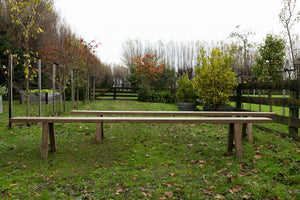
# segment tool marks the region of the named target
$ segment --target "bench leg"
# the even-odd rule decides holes
[[[57,146],[55,132],[55,128],[54,123],[49,123],[49,129],[50,143],[50,147],[52,152],[56,152],[57,150]]]
[[[235,147],[236,155],[237,158],[242,158],[243,154],[242,156],[243,153],[242,152],[242,135],[240,127],[240,123],[235,123],[234,126],[235,143]]]
[[[103,123],[97,123],[96,126],[96,141],[97,143],[101,143],[104,138],[104,134]],[[103,117],[103,115],[99,115],[98,117]]]
[[[230,123],[229,126],[228,138],[227,149],[229,152],[232,152],[233,147],[234,145],[233,146],[234,134],[234,124],[232,123]]]
[[[243,123],[242,126],[242,136],[243,138],[247,136],[247,132],[246,131],[247,127],[247,123]]]
[[[252,123],[248,123],[247,126],[248,132],[248,136],[247,134],[248,138],[248,142],[253,143],[254,141],[253,132],[252,127]]]
[[[42,132],[42,141],[40,151],[41,158],[47,158],[48,152],[48,145],[49,129],[49,123],[45,122],[43,123]]]

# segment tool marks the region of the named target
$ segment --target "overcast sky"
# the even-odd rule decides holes
[[[264,38],[268,33],[279,34],[283,29],[278,16],[283,6],[281,0],[83,0],[55,0],[55,5],[56,9],[79,37],[83,37],[87,42],[95,39],[102,44],[97,51],[102,62],[121,64],[120,58],[122,45],[127,39],[136,39],[152,41],[160,40],[169,41],[195,40],[218,41],[226,39],[236,26],[240,25],[242,29],[250,30],[257,33],[253,40],[258,43],[262,43]],[[294,28],[294,33],[300,35],[300,22]],[[300,10],[299,5],[297,5],[297,11]]]

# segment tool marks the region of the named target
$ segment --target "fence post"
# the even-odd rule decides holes
[[[42,116],[42,97],[41,88],[42,90],[41,85],[41,60],[39,57],[38,62],[38,85],[39,93],[38,91],[39,99],[39,116]]]
[[[258,93],[259,99],[261,96],[261,90],[259,88]],[[259,112],[261,112],[261,104],[259,104]]]
[[[293,119],[291,118],[299,118],[299,108],[289,108],[290,121],[291,120]],[[292,90],[290,90],[290,99],[299,99],[299,89],[298,91]],[[289,134],[296,135],[298,135],[298,128],[290,126],[289,127]]]
[[[241,102],[242,95],[241,84],[239,84],[237,90],[237,94],[236,98],[237,96],[236,103],[236,110],[241,110],[242,106],[241,107],[242,102],[241,104],[242,100]]]
[[[9,100],[9,118],[10,120],[13,116],[13,74],[12,76],[13,68],[13,61],[12,54],[9,54],[9,59],[8,64],[9,70],[8,68],[9,80],[9,86],[8,90]],[[8,126],[10,130],[12,128],[12,124],[9,119],[9,122]]]
[[[73,110],[74,107],[74,71],[75,70],[71,69],[71,103],[72,101],[71,106]]]
[[[96,87],[95,89],[96,82],[95,81],[95,77],[93,77],[93,101],[95,101],[95,91]]]
[[[52,107],[52,115],[55,116],[55,83],[56,75],[55,77],[56,73],[56,65],[54,62],[53,67],[52,82],[53,96],[53,100],[52,104],[53,102]]]
[[[268,92],[268,99],[271,100],[272,98],[272,92],[270,89]],[[271,112],[273,112],[273,109],[272,105],[270,105],[269,110]]]
[[[285,107],[282,107],[282,116],[285,116]],[[287,97],[286,96],[286,91],[287,90],[283,89],[283,98]]]
[[[116,86],[115,88],[114,86],[113,95],[114,100],[116,100]]]

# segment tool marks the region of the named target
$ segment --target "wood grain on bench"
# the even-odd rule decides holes
[[[277,114],[273,112],[234,112],[205,111],[114,111],[82,110],[73,110],[69,113],[71,114],[84,115],[121,115],[152,116],[225,116],[247,116],[252,117],[250,116],[261,117],[270,117],[277,116]]]
[[[242,158],[242,145],[241,140],[242,136],[240,128],[240,125],[244,123],[270,123],[273,121],[271,118],[263,117],[170,117],[105,117],[15,117],[10,119],[10,122],[21,123],[19,122],[30,123],[43,123],[42,130],[42,142],[40,152],[42,158],[47,158],[49,145],[48,141],[50,136],[50,145],[51,151],[57,151],[57,146],[55,136],[55,123],[97,123],[97,125],[100,123],[226,123],[230,124],[229,129],[228,139],[228,143],[227,147],[230,152],[233,148],[233,138],[235,138],[235,143],[236,157]],[[101,143],[103,136],[103,132],[96,132],[96,141]]]

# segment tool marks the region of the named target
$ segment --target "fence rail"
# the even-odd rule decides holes
[[[137,88],[125,87],[113,87],[111,88],[106,88],[96,89],[96,99],[102,98],[104,97],[108,100],[117,100],[115,99],[122,100],[137,100],[138,98],[137,92]],[[109,98],[110,97],[112,98]]]
[[[286,81],[267,82],[259,83],[253,83],[239,84],[236,90],[236,95],[230,97],[230,101],[236,102],[236,109],[241,110],[242,108],[242,103],[256,104],[263,105],[269,105],[272,110],[272,106],[284,107],[289,109],[289,116],[278,115],[278,116],[274,118],[274,122],[285,125],[289,126],[289,134],[291,135],[298,136],[298,128],[300,128],[299,110],[300,106],[299,92],[300,90],[300,80],[290,80]],[[283,92],[282,98],[278,97],[272,97],[275,90],[278,96],[278,90],[282,90]],[[261,97],[261,91],[265,91],[267,95],[266,97]],[[286,93],[287,89],[290,97],[284,97]],[[250,92],[253,92],[253,95],[250,95]]]

